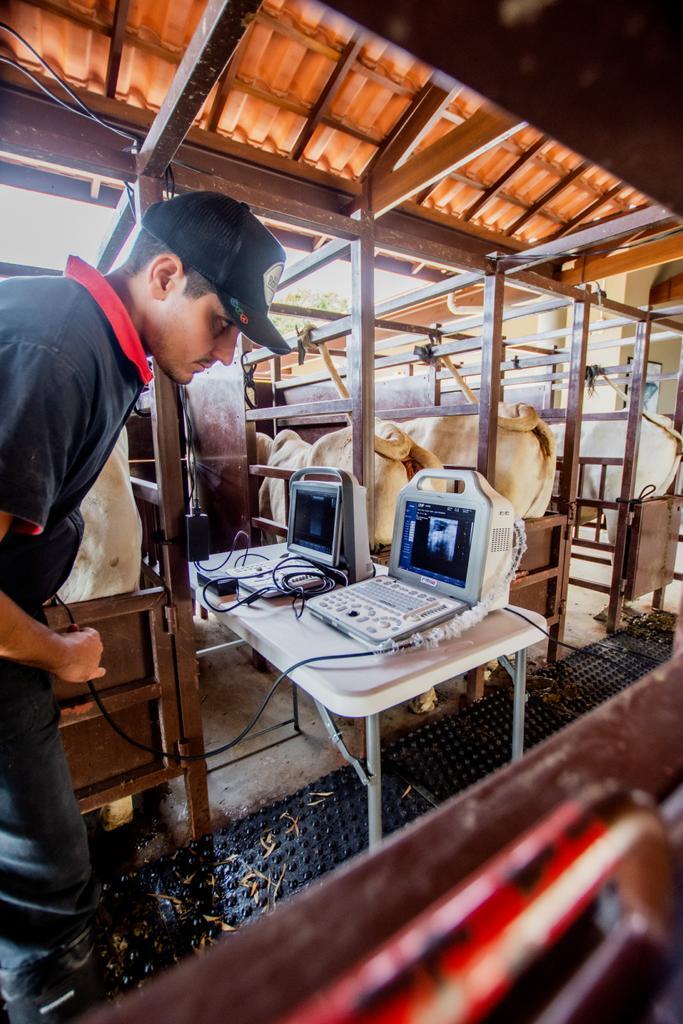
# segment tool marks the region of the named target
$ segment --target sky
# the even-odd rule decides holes
[[[74,254],[91,263],[95,262],[100,242],[105,236],[114,215],[114,210],[78,201],[0,185],[0,261],[63,270],[68,254]],[[296,287],[314,291],[331,292],[350,298],[351,284],[351,267],[349,262],[336,261],[328,266],[313,273]],[[375,298],[378,302],[418,286],[418,282],[406,276],[377,271],[375,275]],[[287,263],[294,263],[305,254],[287,249]],[[278,301],[283,301],[286,294],[279,294]]]

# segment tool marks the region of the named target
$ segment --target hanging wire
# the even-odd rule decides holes
[[[52,100],[69,111],[91,119],[104,128],[130,141],[132,145],[128,151],[134,154],[138,154],[140,147],[140,139],[135,135],[127,131],[114,127],[103,120],[82,100],[68,84],[23,36],[7,23],[0,21],[0,29],[7,32],[28,49],[40,64],[55,80],[80,109],[76,111],[57,96],[35,76],[17,61],[4,56],[0,57],[0,61],[14,68],[25,75]]]
[[[194,432],[188,406],[186,390],[185,386],[180,386],[179,391],[180,399],[186,426],[188,475],[190,486],[190,507],[193,512],[199,509],[199,504],[196,497],[196,456],[194,436]]]

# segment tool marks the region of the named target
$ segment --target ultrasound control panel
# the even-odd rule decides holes
[[[388,576],[381,576],[330,593],[308,599],[307,608],[315,615],[348,635],[374,646],[391,639],[398,640],[453,616],[466,607],[463,602],[443,597],[438,594],[423,593]]]

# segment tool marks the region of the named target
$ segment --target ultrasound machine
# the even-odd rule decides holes
[[[514,511],[510,502],[493,490],[484,477],[473,470],[423,470],[400,492],[396,513],[388,574],[310,598],[306,606],[313,614],[346,634],[373,646],[402,639],[453,617],[487,599],[487,611],[506,605],[509,595],[509,579],[505,578],[510,567],[513,542]],[[426,490],[435,485],[444,490]]]
[[[275,585],[265,596],[278,596],[278,585],[285,581],[287,590],[320,590],[321,572],[327,572],[335,582],[353,583],[369,578],[375,571],[370,555],[367,524],[366,491],[349,472],[318,466],[297,470],[290,479],[287,554],[280,558],[249,565],[240,570],[233,570],[239,581],[240,589],[253,592],[263,589],[269,581]]]

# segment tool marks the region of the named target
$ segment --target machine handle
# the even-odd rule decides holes
[[[290,485],[296,481],[302,479],[307,475],[325,476],[329,476],[334,478],[341,482],[346,480],[350,480],[354,483],[358,483],[352,473],[332,467],[316,466],[302,468],[295,471],[291,476],[289,481]]]
[[[431,479],[447,480],[453,482],[458,481],[463,484],[462,490],[457,493],[463,493],[470,490],[479,474],[474,469],[464,469],[460,470],[429,468],[420,470],[411,480],[410,485],[418,490],[423,490],[423,483]]]

